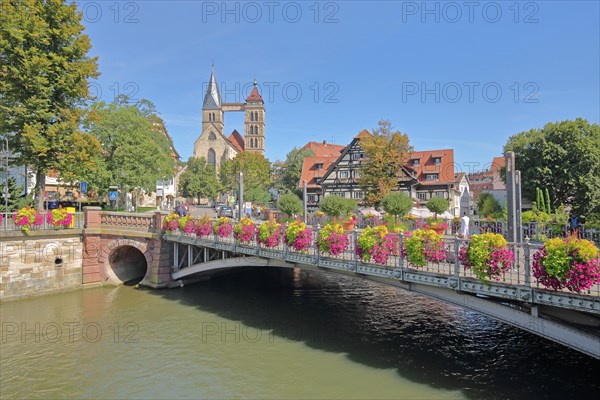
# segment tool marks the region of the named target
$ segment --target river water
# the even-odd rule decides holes
[[[356,399],[488,399],[595,398],[600,392],[600,362],[591,358],[473,312],[457,308],[398,289],[349,277],[294,270],[262,268],[250,269],[179,289],[154,291],[123,287],[107,287],[73,291],[1,304],[0,398],[189,398]]]

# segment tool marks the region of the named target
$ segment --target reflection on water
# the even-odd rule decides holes
[[[481,315],[409,293],[399,289],[342,276],[278,269],[254,268],[175,290],[144,291],[126,287],[91,289],[2,304],[2,346],[0,370],[0,394],[2,398],[92,397],[111,398],[402,398],[406,399],[471,398],[573,398],[600,393],[600,362]]]

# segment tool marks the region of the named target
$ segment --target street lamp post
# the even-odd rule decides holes
[[[6,165],[6,175],[4,191],[5,205],[5,225],[6,227],[8,216],[9,211],[8,208],[8,197],[9,193],[8,192],[9,170],[9,148],[8,137],[4,136],[5,144],[5,153],[6,159],[5,157]]]
[[[242,217],[243,203],[243,187],[243,172],[240,171],[239,176],[239,190],[238,197],[239,203],[238,208],[239,206],[239,219],[240,221]]]

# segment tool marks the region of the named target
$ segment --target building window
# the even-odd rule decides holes
[[[343,179],[347,179],[349,176],[349,171],[339,171],[339,178]]]
[[[426,174],[426,180],[429,181],[433,181],[438,180],[438,174]]]
[[[322,170],[323,168],[323,164],[321,163],[319,163],[315,165],[315,169],[318,170]]]
[[[208,139],[211,140],[216,140],[216,134],[215,136],[214,132],[210,132],[209,135]]]
[[[423,192],[419,192],[421,193],[417,193],[418,199],[421,200],[427,200],[427,193]]]
[[[355,191],[354,194],[354,199],[363,199],[364,195],[362,191]]]
[[[352,156],[352,160],[360,160],[364,157],[363,153],[353,153]]]
[[[446,192],[435,192],[435,196],[442,198],[446,198]]]
[[[434,164],[438,165],[439,164],[441,163],[441,158],[437,157],[435,158],[434,159]]]
[[[308,202],[315,203],[316,201],[316,195],[314,194],[309,194],[307,198],[308,200]]]
[[[420,164],[420,160],[418,159],[413,159],[412,161],[412,165],[415,166],[419,166]]]
[[[208,151],[207,158],[208,158],[207,162],[208,164],[214,166],[212,167],[216,167],[216,154],[215,152],[211,147]]]

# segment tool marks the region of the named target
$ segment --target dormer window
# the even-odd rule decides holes
[[[426,180],[429,181],[437,181],[439,177],[439,175],[437,174],[426,174]]]
[[[435,165],[439,165],[441,163],[441,159],[440,157],[436,157],[435,159],[434,157],[434,163]]]
[[[415,166],[419,166],[420,164],[420,160],[418,159],[413,159],[412,161],[412,165]]]
[[[315,165],[317,171],[318,170],[322,170],[323,168],[323,164],[321,163],[319,163]]]

